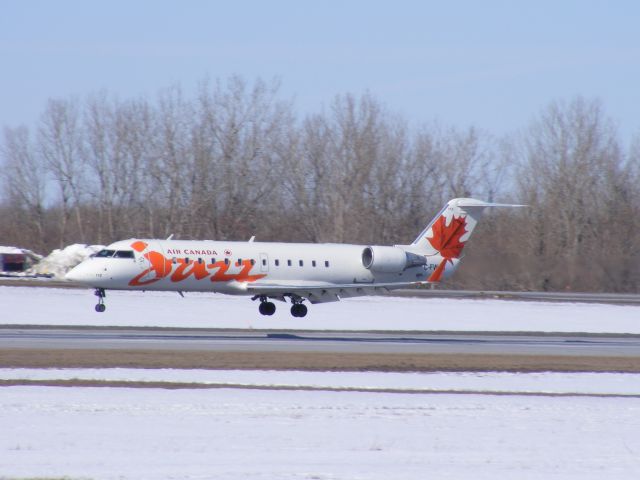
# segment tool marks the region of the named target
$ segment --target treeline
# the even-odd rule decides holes
[[[129,237],[160,237],[243,240],[255,235],[260,240],[387,244],[411,242],[444,203],[452,197],[472,196],[491,201],[506,201],[529,204],[525,210],[492,212],[478,229],[453,286],[466,288],[598,291],[637,291],[640,284],[639,263],[640,223],[640,142],[625,150],[615,128],[598,101],[580,98],[550,104],[518,134],[499,139],[475,128],[463,129],[434,124],[411,128],[405,118],[390,112],[373,96],[338,95],[322,112],[299,117],[292,103],[279,96],[277,83],[247,82],[236,76],[227,81],[203,82],[193,96],[186,96],[179,87],[168,88],[152,100],[144,98],[121,100],[102,92],[82,99],[52,99],[46,105],[35,129],[6,127],[1,145],[3,187],[0,242],[44,252],[73,243],[107,243]]]

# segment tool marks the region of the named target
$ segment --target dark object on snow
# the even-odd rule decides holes
[[[24,253],[0,253],[1,266],[0,270],[6,272],[22,272],[29,268],[30,264],[28,264],[27,257]]]
[[[11,247],[0,247],[0,272],[3,272],[7,274],[20,274],[28,270],[40,261],[41,257],[28,250]]]

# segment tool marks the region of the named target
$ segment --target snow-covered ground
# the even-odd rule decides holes
[[[16,247],[10,246],[0,246],[0,254],[22,254],[28,251],[29,250],[20,249]]]
[[[91,290],[26,287],[0,287],[0,303],[5,313],[2,324],[134,326],[213,328],[318,329],[345,330],[435,330],[470,331],[532,331],[640,333],[640,307],[619,305],[513,301],[495,300],[403,298],[384,296],[347,299],[340,302],[310,306],[308,316],[303,319],[290,316],[288,304],[277,302],[277,311],[273,317],[265,317],[258,314],[257,303],[246,297],[236,297],[218,294],[186,294],[185,299],[173,292],[108,292],[106,313],[98,314],[94,310],[96,299]]]
[[[5,273],[17,278],[31,276],[49,276],[63,280],[65,274],[72,268],[104,247],[99,245],[73,244],[61,249],[55,249],[48,255],[44,257],[29,250],[12,247],[0,246],[0,254],[7,253],[11,254],[20,253],[26,254],[34,265],[25,271],[21,272],[0,272]]]
[[[24,387],[2,387],[0,398],[0,478],[23,477],[121,479],[421,479],[586,479],[636,479],[640,468],[640,401],[632,398],[564,398],[444,394],[440,395],[367,393],[239,390],[235,389],[191,390]]]
[[[64,388],[24,386],[0,387],[0,478],[55,477],[114,479],[386,479],[426,479],[478,480],[499,478],[536,479],[635,479],[640,469],[640,399],[606,395],[640,395],[640,375],[605,373],[379,373],[102,369],[0,369],[0,379],[78,379],[222,384],[233,385],[407,390],[407,393],[248,390],[235,388],[165,390],[152,388]],[[4,324],[94,325],[300,329],[566,331],[640,333],[639,307],[608,305],[481,300],[368,297],[311,307],[308,318],[293,319],[283,303],[274,317],[261,317],[249,298],[207,294],[190,294],[183,298],[171,293],[109,292],[105,314],[94,313],[95,298],[90,290],[13,287],[0,287],[0,305],[5,306]],[[428,394],[427,390],[510,392],[516,395]],[[596,397],[519,396],[519,393],[600,394]]]
[[[54,250],[31,269],[30,273],[45,275],[51,275],[56,278],[64,278],[64,276],[69,270],[83,261],[93,254],[104,248],[102,245],[73,244],[61,249]]]
[[[204,370],[108,368],[104,369],[14,369],[0,369],[0,380],[85,380],[143,382],[170,382],[188,384],[221,385],[300,388],[301,387],[374,390],[390,389],[417,392],[442,391],[501,393],[580,394],[607,395],[640,395],[640,374],[616,373],[564,373],[560,372],[524,373],[489,372],[438,372],[416,373],[275,371],[249,370]]]

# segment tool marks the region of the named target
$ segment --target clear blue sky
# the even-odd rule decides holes
[[[298,111],[304,113],[320,109],[338,93],[367,91],[417,125],[434,120],[459,126],[475,125],[498,135],[523,127],[548,101],[581,95],[601,98],[609,115],[618,123],[624,141],[640,133],[640,1],[537,0],[533,1],[287,1],[132,1],[57,1],[0,0],[0,125],[34,124],[48,97],[80,96],[104,88],[122,97],[153,94],[177,81],[189,92],[207,75],[214,78],[238,74],[248,79],[281,77],[283,97],[294,97]]]

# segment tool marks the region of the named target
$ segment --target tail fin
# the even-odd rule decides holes
[[[462,256],[462,252],[467,242],[470,238],[485,209],[489,207],[520,207],[524,205],[515,205],[490,203],[470,198],[457,198],[449,201],[409,247],[414,252],[427,256],[441,255],[442,259],[439,265],[429,278],[429,282],[438,282],[441,278],[447,263],[455,266]]]

